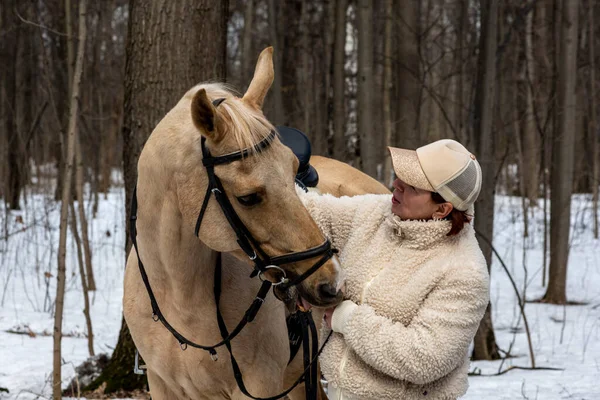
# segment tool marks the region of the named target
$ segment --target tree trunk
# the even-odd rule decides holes
[[[302,4],[300,18],[300,28],[301,32],[300,41],[300,53],[301,51],[299,74],[299,81],[303,90],[301,91],[302,95],[301,107],[302,111],[302,129],[313,143],[314,133],[311,129],[311,113],[310,115],[311,107],[310,106],[313,99],[311,95],[314,89],[311,84],[314,75],[311,70],[311,64],[309,61],[310,57],[309,52],[309,16],[308,11],[309,3],[305,1]]]
[[[279,35],[277,27],[277,10],[275,0],[269,0],[268,19],[269,17],[269,35],[271,43],[274,48],[274,54],[273,58],[274,64],[274,77],[273,86],[271,90],[273,98],[273,115],[268,118],[275,124],[283,124],[284,120],[282,96],[282,61],[284,54],[280,45]],[[256,55],[253,55],[251,65],[254,65],[256,60]],[[248,76],[247,83],[249,84],[252,74],[252,73]]]
[[[398,88],[397,93],[399,98],[397,100],[398,114],[395,128],[397,132],[395,145],[410,149],[416,149],[421,144],[419,132],[419,115],[421,92],[420,71],[419,36],[419,2],[415,0],[399,0],[397,27],[398,54],[399,64],[398,75],[396,81]]]
[[[88,352],[91,357],[95,355],[94,351],[93,330],[90,311],[89,300],[89,290],[87,282],[88,280],[86,276],[84,257],[82,250],[83,244],[78,231],[76,213],[72,201],[70,205],[71,216],[70,225],[72,234],[75,241],[79,269],[84,299],[84,308],[83,312],[86,320],[88,343]]]
[[[57,181],[55,193],[55,200],[60,201],[63,190],[63,185],[65,153],[64,145],[67,129],[68,131],[68,111],[70,95],[69,88],[70,86],[68,74],[68,56],[67,52],[68,38],[61,35],[53,35],[47,36],[40,34],[39,40],[43,41],[48,40],[52,40],[52,46],[50,46],[50,57],[46,60],[52,71],[52,78],[54,82],[53,91],[54,102],[50,103],[54,106],[55,117],[58,122],[57,131],[52,138],[52,152],[55,160],[57,172]],[[52,19],[55,23],[55,26],[64,27],[63,30],[70,36],[72,36],[70,25],[65,22],[67,12],[65,9],[65,2],[58,0],[55,8],[52,13]],[[45,56],[44,52],[41,53]]]
[[[318,76],[314,78],[315,94],[317,97],[313,103],[316,124],[315,129],[316,134],[314,148],[314,154],[326,156],[332,156],[328,145],[331,134],[332,121],[331,90],[331,70],[333,61],[333,45],[335,33],[335,14],[336,0],[323,0],[323,7],[314,24],[317,24],[316,29],[320,24],[322,35],[315,38],[317,51],[313,52],[312,57],[312,62],[318,72]],[[318,53],[324,53],[323,57]]]
[[[62,329],[66,272],[66,241],[68,225],[68,209],[71,198],[71,180],[73,173],[73,165],[78,116],[80,86],[83,68],[83,64],[86,36],[86,0],[80,0],[79,11],[79,27],[77,57],[71,88],[71,101],[69,111],[69,121],[64,173],[64,184],[62,190],[58,261],[57,288],[55,304],[55,311],[53,341],[53,398],[57,400],[62,399],[61,387],[62,381],[61,374],[62,362],[61,351]]]
[[[542,301],[554,304],[566,304],[566,284],[569,247],[570,211],[573,182],[574,154],[575,137],[573,131],[573,127],[575,123],[576,103],[577,38],[578,32],[578,0],[563,1],[562,9],[561,32],[558,85],[559,124],[553,140],[551,175],[551,236],[549,278],[548,287]]]
[[[520,123],[518,102],[519,96],[519,72],[517,67],[520,63],[518,62],[519,56],[518,46],[517,49],[511,52],[513,67],[513,73],[512,100],[507,107],[513,111],[508,115],[514,122],[512,131],[514,135],[514,143],[518,168],[518,175],[519,191],[521,202],[523,217],[523,238],[529,237],[529,227],[528,214],[529,205],[528,196],[529,190],[528,185],[531,172],[529,169],[529,163],[525,154],[531,154],[531,151],[524,150],[523,147],[528,145],[527,136],[531,133],[527,130],[532,127],[525,123],[523,127],[525,132],[521,135]],[[527,98],[527,107],[529,111],[529,103],[530,97],[528,93]],[[522,142],[522,136],[526,137]],[[529,87],[525,89],[529,92]],[[525,118],[529,118],[526,114]],[[503,90],[503,87],[498,90]]]
[[[594,236],[597,240],[599,236],[598,217],[599,178],[600,148],[598,139],[597,122],[596,83],[595,64],[595,48],[594,32],[595,28],[594,19],[594,9],[595,1],[588,0],[589,8],[588,14],[589,34],[589,49],[590,71],[590,123],[589,130],[592,140],[592,178],[591,180],[592,192],[593,222]]]
[[[460,0],[459,11],[457,21],[457,39],[458,51],[455,52],[456,56],[455,63],[455,70],[457,73],[457,78],[455,119],[456,123],[455,126],[457,130],[457,140],[466,145],[468,144],[468,135],[465,128],[466,121],[465,114],[465,82],[470,81],[465,78],[465,70],[469,70],[465,65],[465,61],[468,56],[465,37],[469,32],[468,0]]]
[[[523,164],[524,168],[521,172],[521,176],[525,181],[525,186],[526,192],[520,195],[527,197],[530,203],[535,204],[538,197],[539,187],[538,179],[539,173],[539,156],[540,148],[534,110],[534,91],[536,79],[535,66],[533,51],[533,12],[529,12],[526,18],[525,45],[526,64],[526,109],[524,125],[524,129]]]
[[[514,139],[506,141],[506,145],[515,150],[515,156],[518,168],[518,189],[520,197],[523,219],[523,238],[529,237],[529,222],[528,217],[529,202],[527,198],[529,177],[531,173],[526,155],[534,151],[523,149],[528,146],[527,137],[532,132],[527,130],[533,128],[530,123],[533,116],[533,109],[529,101],[531,88],[528,86],[534,83],[527,81],[528,60],[521,62],[521,43],[525,42],[522,48],[527,52],[527,40],[517,37],[512,40],[513,45],[504,52],[506,56],[501,58],[500,67],[504,73],[498,74],[498,95],[501,111],[507,110],[500,114],[501,121],[512,121],[508,126],[511,135],[502,135]],[[499,37],[504,37],[510,27],[505,27],[504,19],[499,18]],[[525,116],[522,119],[523,111],[520,100],[523,81],[526,93]],[[509,7],[504,5],[500,12]],[[526,29],[525,35],[529,34]]]
[[[443,36],[446,29],[442,29],[437,21],[442,13],[438,7],[440,0],[430,0],[421,2],[421,12],[425,14],[421,19],[423,25],[423,29],[428,32],[420,40],[423,45],[420,46],[419,53],[424,61],[423,69],[424,73],[421,78],[420,93],[420,99],[418,117],[418,127],[419,137],[418,146],[441,139],[442,137],[440,130],[441,111],[443,95],[442,93],[441,70],[443,63],[442,59],[443,55],[440,47],[431,43],[431,37],[438,41],[443,42]]]
[[[244,23],[241,41],[241,70],[239,75],[241,78],[241,84],[245,85],[249,83],[253,73],[253,67],[256,57],[252,44],[252,31],[254,23],[255,5],[255,0],[246,0],[244,7]],[[270,24],[272,23],[271,18],[272,9],[269,7],[269,27],[272,29],[276,29]],[[271,36],[271,43],[275,48],[275,43]]]
[[[373,65],[373,5],[371,0],[358,0],[357,4],[358,28],[358,63],[357,104],[358,132],[360,143],[360,149],[362,169],[365,173],[375,178],[377,177],[377,167],[379,159],[378,155],[381,149],[381,143],[380,138],[373,128],[373,106],[374,97],[373,90],[374,86]]]
[[[13,166],[20,170],[19,179],[14,181],[16,194],[15,199],[18,204],[22,190],[30,181],[30,166],[29,162],[32,155],[30,149],[33,135],[36,131],[39,122],[38,117],[34,118],[34,110],[43,110],[36,94],[34,96],[34,78],[37,74],[37,57],[35,43],[36,28],[32,26],[19,22],[18,33],[17,56],[15,60],[17,64],[16,77],[16,86],[15,107],[17,128],[19,140],[10,147],[11,152],[18,152],[17,164]],[[34,18],[34,12],[33,5],[29,3],[21,3],[17,8],[22,16],[29,19]]]
[[[96,289],[95,279],[92,264],[92,253],[89,239],[87,218],[85,214],[84,189],[84,172],[82,148],[80,135],[78,130],[76,141],[76,150],[75,159],[76,163],[75,178],[75,185],[78,216],[81,226],[81,236],[85,259],[85,268],[87,281],[85,287],[90,291],[95,291]]]
[[[498,0],[481,0],[480,5],[482,12],[480,47],[474,108],[474,118],[473,135],[476,144],[477,154],[482,170],[482,188],[476,206],[475,229],[492,241],[493,235],[495,184],[494,140],[492,128],[495,95],[497,30],[497,18]],[[499,358],[491,317],[491,306],[489,303],[484,317],[474,339],[473,360],[490,360]],[[491,272],[492,250],[482,239],[479,243],[485,257],[490,272]]]
[[[156,125],[190,88],[199,82],[208,80],[225,81],[228,1],[216,2],[208,0],[183,0],[175,2],[160,0],[150,2],[130,0],[129,9],[129,27],[125,81],[125,105],[123,131],[123,159],[126,194],[126,225],[129,220],[131,194],[137,180],[137,162],[143,145]],[[102,373],[86,390],[93,390],[106,383],[105,393],[143,388],[146,378],[133,374],[135,347],[126,325],[123,320],[118,342],[108,365]],[[126,247],[128,253],[131,244],[128,237]]]
[[[63,42],[64,48],[60,54],[60,56],[66,55],[65,65],[66,73],[66,84],[59,88],[66,90],[68,99],[72,91],[74,59],[74,41],[71,16],[72,12],[72,5],[71,0],[64,0],[64,28],[66,35]],[[55,197],[57,201],[61,198],[59,196],[63,191],[62,187],[64,183],[61,178],[65,176],[64,171],[65,166],[64,161],[66,158],[66,137],[68,134],[68,126],[59,133],[58,147],[57,152],[59,156],[57,185]],[[64,74],[65,71],[61,71],[57,74]],[[60,96],[64,96],[64,93],[59,92]],[[60,119],[64,116],[60,113]],[[66,124],[69,123],[67,119]]]
[[[337,0],[336,6],[335,25],[335,31],[333,65],[333,127],[334,131],[333,142],[333,157],[338,160],[342,161],[346,161],[347,155],[347,147],[345,133],[346,128],[345,123],[346,118],[345,107],[345,60],[346,26],[347,0]]]
[[[571,127],[571,131],[575,136],[574,153],[581,156],[574,158],[573,181],[573,186],[572,193],[583,193],[587,191],[589,187],[588,183],[591,175],[591,163],[587,161],[591,158],[586,150],[590,148],[586,144],[586,121],[590,118],[584,107],[575,107],[575,124]],[[577,41],[578,48],[577,53],[584,55],[587,36],[586,31],[586,24],[580,23],[578,30],[577,37],[582,39]],[[575,83],[576,89],[575,98],[578,99],[580,104],[584,104],[587,88],[585,84],[579,84]],[[584,73],[585,69],[576,68],[576,75],[575,82],[585,79]]]
[[[3,159],[7,160],[6,167],[6,176],[2,176],[4,186],[3,190],[8,208],[15,210],[20,209],[19,201],[24,172],[21,160],[22,139],[17,124],[17,116],[15,111],[17,92],[16,84],[17,68],[17,59],[20,31],[18,27],[19,22],[15,20],[13,10],[17,2],[9,2],[2,13],[2,39],[1,43],[2,53],[2,79],[0,111],[2,118],[2,127],[5,133],[6,141],[6,154],[3,154]]]
[[[391,107],[391,91],[393,86],[392,75],[392,46],[393,18],[392,14],[393,10],[393,0],[386,0],[385,5],[384,62],[383,91],[383,113],[384,135],[385,156],[383,170],[383,182],[386,187],[391,187],[394,179],[394,174],[392,166],[391,159],[387,146],[393,146]]]
[[[302,129],[304,124],[303,119],[302,92],[303,93],[302,83],[299,77],[301,65],[302,50],[300,46],[301,39],[300,22],[300,16],[302,12],[303,0],[288,0],[286,1],[277,3],[281,9],[278,20],[281,21],[286,21],[285,29],[282,29],[279,37],[281,40],[280,50],[281,56],[281,82],[283,94],[281,101],[283,105],[283,124],[300,129]],[[277,56],[275,55],[275,62],[277,62]],[[275,73],[275,80],[277,75],[277,70]]]

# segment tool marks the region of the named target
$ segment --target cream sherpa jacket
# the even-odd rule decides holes
[[[451,224],[447,221],[403,221],[391,213],[391,195],[370,195],[337,198],[308,192],[300,197],[316,222],[340,252],[338,256],[346,276],[346,301],[336,308],[332,320],[333,333],[320,358],[322,371],[336,393],[342,393],[343,399],[415,399],[448,400],[462,396],[467,391],[468,350],[489,300],[489,278],[485,261],[477,242],[471,225],[466,225],[457,236],[447,237]]]

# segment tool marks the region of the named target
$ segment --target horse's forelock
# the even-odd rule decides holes
[[[233,136],[233,139],[238,146],[238,150],[249,149],[254,149],[254,145],[266,138],[275,128],[264,116],[261,112],[254,109],[245,104],[239,97],[236,97],[234,90],[225,84],[217,83],[213,83],[200,86],[206,90],[208,96],[211,101],[222,98],[227,99],[216,108],[217,116],[225,122],[225,132],[226,136]]]

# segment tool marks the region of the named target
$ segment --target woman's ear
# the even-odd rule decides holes
[[[432,216],[433,219],[439,220],[443,219],[451,213],[453,209],[453,205],[449,202],[445,202],[443,203],[436,204],[436,209]]]

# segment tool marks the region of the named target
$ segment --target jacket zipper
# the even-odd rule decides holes
[[[346,345],[346,350],[345,348],[344,352],[340,365],[340,369],[339,373],[341,378],[347,362],[349,351],[349,346]],[[371,285],[372,283],[378,275],[377,275],[371,279],[365,286],[363,290],[361,295],[360,304],[363,304],[364,302],[367,291]],[[337,398],[338,396],[338,398],[334,400],[343,400],[342,395],[342,390],[338,388]]]

